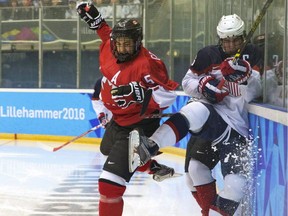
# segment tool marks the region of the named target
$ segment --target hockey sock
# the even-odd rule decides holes
[[[122,197],[126,189],[126,186],[121,185],[111,181],[104,179],[99,179],[98,185],[98,189],[100,194],[99,207],[99,216],[120,216],[122,215],[124,202]]]
[[[220,197],[222,196],[217,195],[217,196],[214,203],[210,208],[224,216],[233,216],[237,209],[239,205],[239,202],[238,202],[231,200]]]
[[[198,195],[197,191],[191,191],[191,193],[197,202],[200,207],[202,206],[201,201]]]
[[[201,210],[203,216],[208,216],[210,206],[213,204],[216,197],[216,185],[215,181],[213,182],[208,184],[197,186],[195,186],[199,200],[201,201],[197,203],[199,203],[201,208],[202,208],[202,212]]]

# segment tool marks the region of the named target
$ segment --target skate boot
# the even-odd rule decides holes
[[[153,179],[156,181],[160,182],[168,178],[171,178],[174,174],[175,173],[174,169],[162,164],[160,164],[156,161],[154,159],[151,163],[150,169],[152,174],[153,174]]]
[[[132,130],[129,135],[128,156],[129,170],[130,172],[134,172],[138,166],[142,166],[148,162],[151,158],[152,157],[156,155],[159,149],[158,145],[147,137],[144,134],[143,130],[140,128],[135,128],[137,129]]]

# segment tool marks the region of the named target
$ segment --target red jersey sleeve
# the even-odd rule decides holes
[[[99,36],[103,43],[104,43],[108,40],[110,40],[110,34],[112,30],[110,26],[105,22],[104,22],[102,26],[97,31],[98,36]]]

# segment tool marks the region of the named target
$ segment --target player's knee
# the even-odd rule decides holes
[[[247,181],[245,177],[238,174],[229,174],[224,177],[224,186],[223,190],[219,193],[220,196],[224,198],[238,202],[243,198],[244,194],[245,188]]]
[[[117,203],[122,202],[122,197],[126,189],[126,186],[121,185],[117,183],[105,179],[101,179],[101,177],[98,182],[98,188],[100,195],[100,201],[106,203]]]
[[[189,174],[194,184],[194,186],[197,186],[207,184],[212,182],[215,181],[213,177],[212,176],[211,170],[205,165],[199,161],[192,158],[190,159],[188,170]]]
[[[113,173],[103,170],[101,174],[100,173],[100,178],[98,179],[101,179],[105,181],[110,181],[116,183],[120,185],[125,186],[125,179]]]
[[[203,126],[206,122],[208,118],[210,113],[207,107],[201,103],[199,102],[192,102],[181,108],[180,113],[186,117],[190,125],[189,130],[195,133],[199,132],[202,128]]]
[[[185,173],[186,185],[188,186],[189,190],[193,192],[197,190],[196,189],[194,186],[193,180],[191,178],[189,174],[190,173]]]

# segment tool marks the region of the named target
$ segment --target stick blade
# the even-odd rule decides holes
[[[54,152],[54,147],[50,146],[40,142],[37,142],[37,145],[42,149],[50,152]]]

